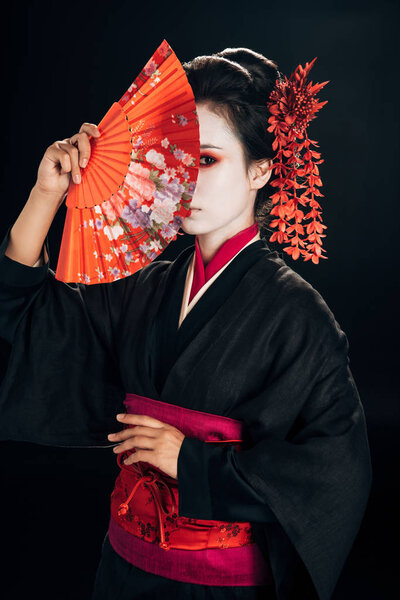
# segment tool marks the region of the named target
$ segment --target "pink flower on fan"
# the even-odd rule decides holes
[[[151,76],[157,68],[157,66],[158,66],[156,62],[152,60],[150,60],[145,66],[143,70],[144,74],[147,76]]]
[[[167,137],[165,137],[160,143],[163,148],[167,149],[169,146],[169,141]]]
[[[102,203],[101,206],[104,215],[108,222],[111,223],[119,217],[125,205],[123,197],[119,192],[114,194],[110,199]]]
[[[160,46],[158,50],[160,57],[165,57],[172,53],[169,45],[165,39]]]
[[[136,199],[139,206],[145,201],[152,200],[156,187],[155,183],[149,179],[150,171],[149,169],[136,162],[131,162],[128,172],[125,179],[125,185],[129,191],[129,196]]]
[[[190,166],[193,161],[193,157],[191,154],[187,153],[185,153],[182,159],[183,164],[186,166]]]
[[[165,170],[165,174],[169,180],[175,177],[176,175],[176,170],[173,168],[166,168]]]

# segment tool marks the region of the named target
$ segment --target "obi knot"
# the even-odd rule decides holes
[[[126,500],[119,505],[118,512],[119,516],[126,514],[129,508],[129,504],[140,485],[148,488],[152,495],[157,511],[158,523],[160,538],[159,547],[165,550],[169,550],[170,545],[165,538],[165,530],[163,522],[163,516],[170,517],[174,515],[177,509],[173,492],[169,482],[175,481],[167,475],[149,468],[145,468],[142,463],[134,463],[130,465],[125,465],[122,461],[123,452],[117,456],[117,461],[120,468],[130,472],[136,473],[139,477]],[[160,488],[163,487],[168,490],[171,499],[172,507],[170,511],[163,501]],[[134,520],[139,521],[138,515],[134,515]]]

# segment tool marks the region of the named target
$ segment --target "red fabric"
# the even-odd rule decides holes
[[[266,563],[259,546],[255,544],[223,549],[208,548],[198,551],[191,551],[171,548],[168,552],[160,548],[158,544],[153,544],[145,541],[141,538],[132,535],[124,529],[111,516],[109,525],[108,534],[110,543],[116,552],[126,561],[147,572],[178,581],[204,585],[233,586],[274,585],[270,565]]]
[[[231,259],[258,233],[258,225],[255,223],[247,228],[242,230],[227,240],[218,250],[209,263],[205,267],[202,257],[197,236],[195,239],[195,260],[193,281],[189,298],[189,303],[205,283]]]
[[[178,481],[152,465],[142,461],[124,466],[121,459],[135,450],[118,454],[117,460],[121,469],[111,496],[111,512],[109,539],[116,552],[126,560],[146,571],[178,580],[209,585],[262,585],[272,582],[271,571],[253,537],[251,523],[193,519],[179,515]],[[147,414],[179,428],[186,436],[195,437],[209,443],[233,443],[239,452],[243,433],[243,421],[177,406],[128,392],[124,401],[128,414]]]

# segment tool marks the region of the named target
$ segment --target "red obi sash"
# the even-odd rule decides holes
[[[135,450],[131,450],[117,455],[117,461],[121,470],[116,480],[114,489],[111,495],[111,512],[109,532],[110,543],[122,557],[144,570],[177,580],[210,585],[260,585],[272,583],[272,576],[268,565],[253,537],[250,523],[194,519],[179,515],[178,481],[151,464],[141,461],[126,466],[121,460]],[[185,436],[198,438],[210,443],[231,443],[239,452],[242,440],[242,421],[181,407],[134,394],[127,393],[124,403],[128,413],[148,415],[178,428]]]

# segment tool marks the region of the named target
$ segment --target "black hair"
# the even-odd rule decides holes
[[[233,132],[240,141],[243,149],[246,171],[254,161],[268,158],[273,159],[276,153],[272,147],[275,135],[267,131],[270,113],[266,104],[277,79],[281,77],[277,64],[263,55],[248,48],[240,47],[237,48],[227,48],[211,55],[202,55],[182,64],[194,95],[196,104],[206,103],[214,113],[225,118]],[[262,237],[269,231],[268,226],[272,204],[271,196],[275,190],[270,184],[273,178],[273,173],[266,185],[257,191],[254,207],[254,216]]]

